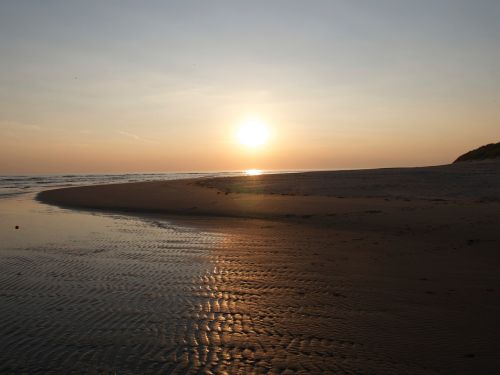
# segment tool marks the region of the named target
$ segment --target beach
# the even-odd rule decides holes
[[[0,374],[191,375],[294,375],[353,374],[359,375],[500,374],[500,73],[500,1],[216,1],[25,1],[0,1],[0,99]]]
[[[50,332],[60,332],[48,337],[63,345],[38,355],[48,368],[71,368],[72,364],[57,355],[71,351],[75,362],[89,367],[128,373],[240,373],[382,373],[386,374],[473,373],[493,373],[498,370],[500,291],[500,277],[498,271],[500,234],[499,163],[472,163],[464,165],[409,169],[322,172],[104,185],[51,190],[38,195],[41,202],[82,209],[78,215],[115,215],[123,228],[102,231],[105,240],[80,246],[77,255],[66,248],[52,249],[57,255],[52,265],[64,276],[53,280],[49,273],[36,279],[36,293],[26,288],[9,295],[9,301],[35,293],[43,306],[58,306],[69,320],[56,322],[52,313],[32,312],[31,321],[45,322]],[[43,341],[34,327],[21,339],[18,333],[10,337],[10,348],[19,348],[36,339]],[[9,282],[14,286],[23,262],[9,269]],[[7,322],[20,322],[18,315],[7,315]],[[70,323],[75,313],[79,323]]]

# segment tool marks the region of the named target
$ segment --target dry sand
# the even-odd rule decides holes
[[[225,234],[224,241],[213,246],[211,253],[217,267],[201,279],[197,292],[207,300],[195,314],[191,341],[181,341],[177,344],[186,349],[186,357],[166,357],[165,362],[170,368],[235,372],[316,373],[454,373],[495,373],[499,371],[500,329],[498,318],[500,311],[500,163],[475,163],[471,164],[427,168],[311,173],[93,186],[46,191],[38,196],[42,202],[81,208],[182,215],[189,224]]]
[[[483,219],[487,222],[498,219],[498,209],[500,202],[500,163],[485,162],[435,167],[329,172],[317,172],[235,177],[101,185],[59,189],[42,192],[37,197],[43,202],[62,206],[93,209],[124,211],[134,213],[154,213],[189,216],[212,216],[280,220],[336,229],[387,231],[391,233],[410,231],[417,233],[431,231],[436,227],[448,227],[450,231],[468,232],[468,221]]]
[[[484,162],[480,163],[466,163],[435,167],[382,169],[350,171],[296,173],[238,177],[117,184],[58,189],[41,192],[38,197],[41,201],[64,206],[99,209],[109,209],[142,212],[158,212],[170,214],[273,218],[307,215],[324,215],[354,211],[359,208],[382,205],[390,207],[392,202],[411,200],[415,203],[444,201],[483,202],[500,202],[500,162]]]

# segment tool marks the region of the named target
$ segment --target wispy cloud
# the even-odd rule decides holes
[[[22,126],[24,127],[23,128],[28,131],[41,131],[41,127],[37,125],[26,124]]]
[[[154,141],[149,139],[144,138],[132,133],[120,130],[117,130],[116,132],[121,135],[128,138],[133,139],[140,142],[153,143],[158,143]]]
[[[0,121],[0,127],[5,128],[9,128],[17,130],[32,131],[40,131],[41,127],[38,125],[27,123],[16,121]]]
[[[43,129],[40,126],[32,124],[15,121],[0,121],[0,128],[3,137],[15,141],[20,141],[29,137],[37,137],[39,132]]]

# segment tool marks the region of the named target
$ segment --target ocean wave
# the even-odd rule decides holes
[[[208,176],[206,177],[227,176],[239,175],[242,173],[234,172],[219,172],[213,173],[195,172],[175,173],[130,173],[118,174],[114,173],[110,174],[72,174],[54,175],[0,176],[0,195],[7,196],[32,192],[38,192],[46,188],[65,187],[89,185],[114,183],[121,182],[141,182],[179,179]]]

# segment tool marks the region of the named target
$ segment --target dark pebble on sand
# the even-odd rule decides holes
[[[467,241],[467,245],[471,246],[480,242],[480,240],[478,239],[470,239],[468,240]]]

